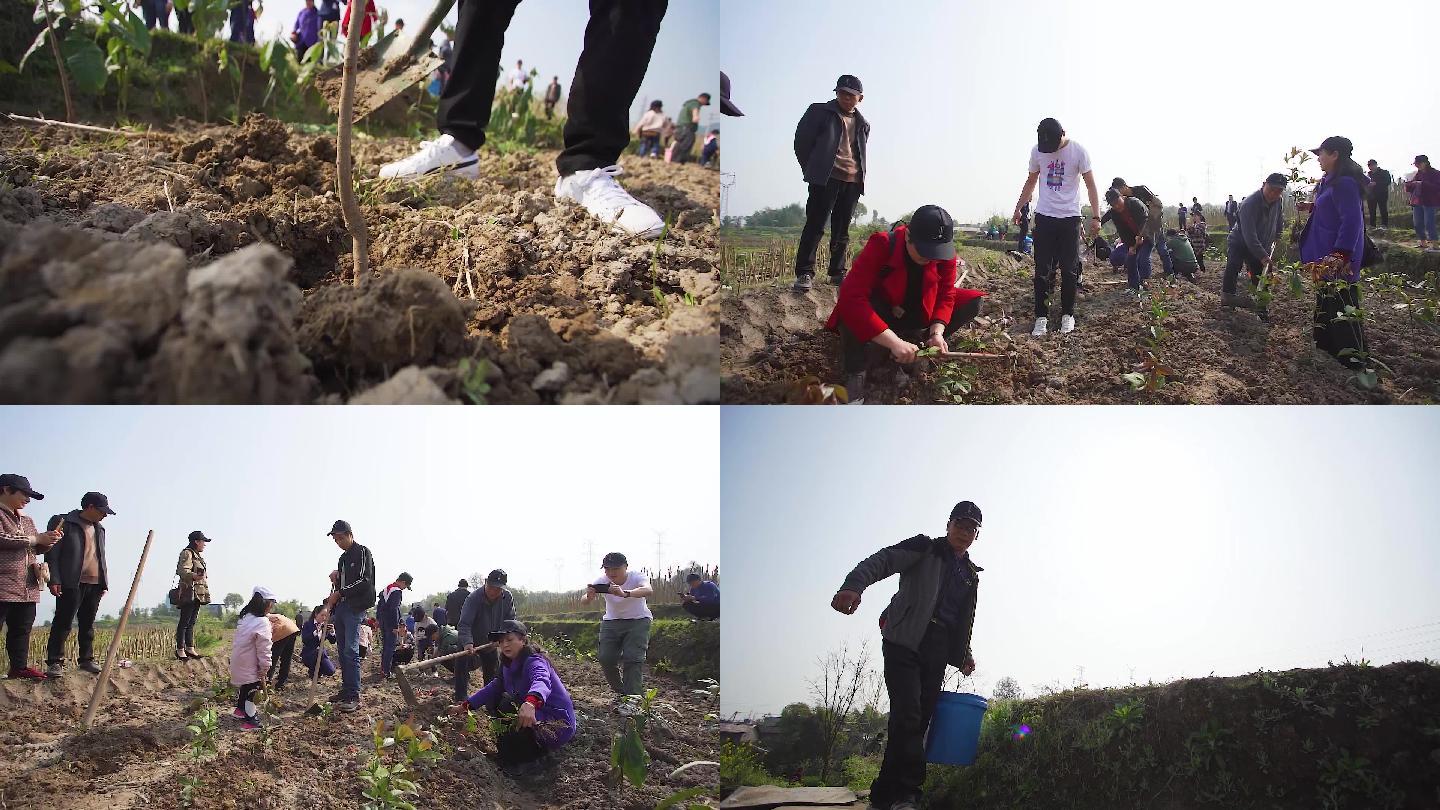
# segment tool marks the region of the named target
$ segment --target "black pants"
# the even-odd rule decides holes
[[[832,278],[844,275],[847,258],[849,227],[860,193],[860,185],[832,178],[823,186],[810,183],[805,210],[806,220],[800,238],[796,259],[796,276],[813,275],[819,243],[828,219],[830,225],[830,255],[828,273]]]
[[[1375,197],[1368,197],[1367,202],[1371,227],[1375,227],[1378,225],[1389,228],[1388,207],[1388,194]],[[1379,220],[1377,223],[1377,209],[1378,211]]]
[[[61,595],[57,598],[55,615],[50,630],[47,645],[47,664],[59,664],[65,659],[64,646],[74,622],[78,616],[77,644],[78,648],[78,663],[82,664],[93,661],[94,620],[97,613],[103,590],[99,584],[78,583],[75,588],[62,588]]]
[[[255,698],[261,690],[261,682],[257,681],[241,685],[238,689],[236,707],[249,721],[258,722],[258,713],[259,707],[255,702]]]
[[[474,662],[478,659],[482,672],[482,686],[489,683],[497,677],[499,672],[498,651],[493,648],[489,650],[477,651],[473,656],[463,656],[457,659],[454,667],[455,677],[454,683],[456,701],[463,700],[469,696],[469,676],[474,667]]]
[[[1017,238],[1017,251],[1024,252],[1024,244],[1026,236],[1029,234],[1030,227],[1028,219],[1022,219]]]
[[[1321,289],[1317,295],[1314,316],[1313,334],[1316,347],[1329,353],[1346,366],[1357,369],[1365,367],[1365,360],[1352,354],[1341,356],[1341,352],[1347,349],[1362,353],[1368,351],[1363,322],[1345,320],[1335,321],[1336,314],[1344,311],[1345,306],[1359,307],[1360,301],[1358,286],[1353,284],[1341,284]]]
[[[1056,270],[1061,272],[1061,296],[1062,314],[1073,316],[1078,284],[1080,266],[1079,251],[1080,217],[1057,218],[1036,213],[1033,236],[1035,264],[1034,279],[1035,317],[1047,317],[1049,298],[1053,293]]]
[[[863,372],[873,363],[890,357],[889,351],[871,342],[861,342],[847,326],[842,323],[838,327],[840,336],[843,368],[847,375]],[[871,300],[872,306],[890,328],[903,338],[916,343],[923,343],[930,324],[908,319],[894,318],[887,305],[882,301]],[[978,297],[954,309],[943,333],[947,339],[958,329],[971,321],[978,315],[982,299]]]
[[[1231,238],[1227,244],[1227,262],[1222,281],[1222,293],[1234,295],[1236,291],[1238,277],[1242,264],[1248,272],[1251,284],[1257,283],[1263,269],[1263,260],[1251,254],[1243,242]]]
[[[36,613],[36,602],[0,602],[0,618],[6,626],[6,648],[9,658],[9,672],[25,669],[29,666],[28,657],[29,640]]]
[[[301,636],[298,632],[272,644],[272,662],[268,672],[266,680],[274,680],[275,688],[280,688],[284,686],[289,677],[296,640]],[[278,668],[278,679],[274,678]]]
[[[500,734],[496,740],[498,763],[502,765],[516,765],[536,760],[544,756],[548,751],[539,743],[533,726],[528,728],[508,729]],[[509,694],[502,694],[491,716],[518,711],[518,706]]]
[[[918,801],[926,774],[925,735],[938,700],[948,656],[948,645],[943,627],[932,622],[917,652],[887,641],[882,646],[885,681],[890,703],[886,746],[879,775],[871,785],[871,803],[881,807],[908,798]]]
[[[1225,216],[1227,223],[1227,232],[1233,231],[1238,217],[1234,214],[1230,213],[1226,213]]]
[[[564,149],[556,161],[561,176],[615,164],[629,141],[629,107],[643,81],[668,0],[590,0],[590,17],[567,101],[567,119],[564,129]],[[490,120],[505,33],[520,0],[462,0],[455,31],[452,71],[438,102],[437,128],[473,150],[483,145]]]
[[[195,32],[191,12],[177,8],[175,10],[177,18],[177,31],[182,34],[189,34],[193,35]]]
[[[685,163],[692,160],[696,134],[696,130],[688,126],[681,126],[676,129],[675,138],[671,152],[671,161],[677,163]]]
[[[198,617],[198,613],[201,606],[198,602],[192,600],[179,607],[180,613],[176,631],[176,649],[182,649],[194,646],[194,628]]]
[[[701,619],[715,619],[719,618],[720,612],[720,606],[718,603],[710,604],[704,604],[696,602],[685,602],[682,606],[685,611],[691,615]]]

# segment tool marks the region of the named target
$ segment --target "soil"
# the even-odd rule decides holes
[[[1392,308],[1393,301],[1378,294],[1365,301],[1370,353],[1389,367],[1374,390],[1364,390],[1353,380],[1354,372],[1314,348],[1311,331],[1313,296],[1293,300],[1286,289],[1274,296],[1268,326],[1250,312],[1220,306],[1220,269],[1213,266],[1194,284],[1180,280],[1164,289],[1172,312],[1164,323],[1170,333],[1163,356],[1175,373],[1167,384],[1152,392],[1132,390],[1121,375],[1137,370],[1143,337],[1150,322],[1147,308],[1124,294],[1124,273],[1113,271],[1108,263],[1087,259],[1077,306],[1077,331],[1059,336],[1058,317],[1052,317],[1050,335],[1033,339],[1033,263],[997,251],[963,247],[971,271],[964,285],[987,292],[979,319],[959,334],[967,338],[965,350],[1013,355],[1006,361],[981,360],[974,363],[974,389],[963,401],[988,404],[1165,403],[1228,404],[1383,403],[1428,403],[1440,400],[1440,335]],[[796,397],[797,383],[809,377],[843,385],[837,337],[822,327],[834,305],[837,288],[820,282],[807,294],[773,286],[727,291],[722,301],[721,362],[725,403],[778,403]],[[937,373],[930,361],[922,361],[913,377],[871,372],[867,377],[866,402],[919,403],[948,402],[936,384]]]
[[[362,805],[359,771],[373,753],[372,733],[378,720],[385,720],[392,732],[396,722],[411,719],[396,685],[378,680],[377,657],[366,660],[362,708],[352,715],[305,711],[339,687],[334,677],[324,679],[313,689],[302,679],[280,692],[266,723],[272,730],[272,744],[265,748],[258,733],[241,731],[230,715],[234,694],[211,703],[221,714],[216,755],[197,765],[190,761],[187,721],[210,697],[212,688],[229,683],[227,664],[219,659],[141,665],[113,671],[111,691],[88,733],[78,727],[96,678],[77,671],[51,683],[0,681],[0,807],[39,807],[53,804],[59,796],[73,810],[180,809],[179,776],[199,776],[194,808],[342,808]],[[718,770],[710,765],[695,766],[669,778],[681,764],[717,760],[714,735],[702,730],[714,700],[693,693],[694,686],[665,674],[647,673],[647,684],[658,688],[664,724],[651,721],[645,737],[653,761],[644,787],[616,783],[610,776],[610,739],[623,728],[610,691],[594,658],[555,657],[555,664],[581,716],[579,732],[541,776],[520,783],[501,773],[486,754],[495,750],[485,721],[469,736],[458,723],[435,723],[448,709],[451,683],[426,674],[411,674],[423,712],[415,718],[439,735],[446,758],[419,772],[420,807],[514,809],[611,807],[647,810],[671,793],[690,787],[717,784]]]
[[[235,128],[181,123],[148,136],[124,137],[53,128],[0,126],[0,365],[0,401],[49,403],[340,403],[364,393],[367,401],[450,401],[462,398],[461,360],[486,361],[469,386],[486,379],[491,403],[697,403],[718,401],[717,175],[695,166],[622,157],[625,187],[673,222],[662,242],[620,236],[579,207],[553,198],[555,152],[481,152],[481,180],[435,178],[416,183],[373,180],[380,165],[414,151],[410,139],[357,139],[356,161],[373,275],[360,289],[349,285],[351,243],[335,193],[334,138],[299,134],[277,121],[253,114]]]

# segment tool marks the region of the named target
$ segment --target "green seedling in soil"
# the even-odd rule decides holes
[[[218,732],[218,712],[212,708],[207,708],[193,715],[187,729],[195,736],[189,747],[189,753],[192,761],[198,763],[206,757],[216,753],[216,739]]]
[[[488,359],[475,359],[466,357],[460,360],[458,374],[462,392],[467,399],[473,404],[482,405],[486,404],[486,397],[491,390],[491,386],[487,380],[491,369]]]
[[[201,778],[194,776],[180,776],[179,781],[181,786],[180,797],[182,807],[188,808],[194,806],[194,794],[202,784]]]
[[[1435,271],[1429,271],[1421,280],[1413,281],[1400,273],[1384,273],[1365,277],[1371,295],[1377,296],[1387,294],[1395,296],[1400,301],[1392,306],[1394,310],[1407,312],[1415,322],[1436,333],[1440,333],[1440,293],[1437,289],[1437,277]]]
[[[115,0],[96,0],[102,11],[102,21],[110,35],[107,45],[106,71],[116,75],[119,86],[119,112],[123,116],[127,113],[129,79],[132,66],[145,61],[149,56],[151,48],[151,39],[149,31],[141,17]]]
[[[939,393],[940,401],[963,405],[966,397],[972,393],[979,374],[979,367],[972,365],[961,365],[953,363],[946,363],[937,368],[935,383]]]
[[[419,796],[418,785],[407,776],[410,772],[406,762],[396,762],[387,766],[384,755],[384,749],[394,743],[395,739],[386,736],[386,722],[381,718],[372,731],[373,755],[358,775],[363,786],[361,795],[367,800],[363,810],[383,810],[390,808],[397,810],[415,810],[415,806],[405,797]],[[397,726],[397,735],[401,732]]]
[[[652,282],[651,294],[655,302],[656,308],[660,311],[662,318],[668,318],[671,313],[670,303],[659,286],[658,277],[658,261],[664,247],[664,243],[670,231],[673,218],[667,217],[653,252],[650,267]]]
[[[654,712],[658,689],[650,688],[638,699],[628,697],[635,709],[635,713],[625,719],[625,729],[613,737],[611,760],[612,772],[636,787],[642,787],[648,775],[650,757],[644,746],[642,736],[648,723],[653,720],[663,722]]]
[[[489,718],[488,726],[492,739],[496,739],[507,732],[519,729],[518,711],[512,708]]]
[[[670,810],[681,807],[682,803],[686,802],[691,799],[703,797],[710,794],[712,788],[705,786],[698,786],[676,792],[665,798],[655,806],[655,810]],[[709,810],[710,805],[702,803],[691,803],[684,806],[686,810]]]
[[[473,710],[467,710],[462,733],[468,736],[473,735],[478,731],[478,722],[476,714]]]
[[[1137,371],[1124,374],[1122,378],[1135,390],[1155,391],[1164,386],[1174,373],[1162,356],[1169,333],[1163,322],[1171,314],[1162,285],[1157,285],[1152,291],[1147,310],[1150,321],[1139,350],[1141,358]]]

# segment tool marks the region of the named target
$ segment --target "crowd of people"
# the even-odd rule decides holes
[[[664,113],[663,100],[653,100],[632,129],[632,133],[638,143],[637,154],[641,157],[662,158],[668,162],[685,163],[694,159],[694,147],[700,124],[701,109],[711,103],[710,93],[701,93],[681,105],[678,123]],[[709,166],[719,155],[719,129],[710,129],[703,141],[699,162],[701,166]]]
[[[847,73],[837,79],[832,100],[811,104],[796,126],[794,152],[809,193],[795,261],[794,291],[807,292],[815,285],[817,249],[827,223],[830,228],[828,282],[840,289],[826,328],[839,334],[849,401],[863,403],[867,374],[888,357],[896,362],[902,385],[923,345],[948,352],[948,335],[974,318],[986,293],[957,286],[963,266],[953,248],[954,221],[939,205],[920,205],[908,223],[895,223],[888,233],[874,233],[847,268],[850,221],[865,189],[870,122],[857,109],[864,98],[861,79]],[[1076,330],[1076,306],[1087,236],[1096,256],[1127,272],[1126,292],[1138,299],[1146,296],[1156,256],[1166,278],[1199,282],[1210,240],[1204,206],[1196,196],[1177,207],[1176,227],[1165,228],[1163,199],[1150,187],[1115,177],[1103,195],[1107,205],[1102,208],[1088,150],[1070,138],[1056,118],[1040,121],[1025,180],[1009,221],[1019,228],[1016,250],[1034,255],[1034,338],[1048,334],[1056,276],[1060,276],[1059,334]],[[1310,217],[1295,238],[1300,261],[1315,281],[1314,344],[1352,369],[1369,364],[1363,324],[1342,314],[1359,306],[1360,269],[1375,259],[1366,234],[1365,201],[1369,200],[1371,226],[1388,204],[1391,177],[1372,160],[1368,174],[1353,159],[1353,143],[1336,135],[1312,150],[1324,175],[1310,198],[1297,204]],[[1275,246],[1286,226],[1281,202],[1290,180],[1276,172],[1240,202],[1230,195],[1222,208],[1227,224],[1227,260],[1221,283],[1222,306],[1249,308],[1268,321],[1265,305],[1235,287],[1242,266],[1257,291],[1274,262]],[[1417,155],[1414,175],[1403,184],[1412,204],[1419,247],[1435,246],[1440,177],[1425,155]],[[992,239],[1008,239],[1008,227],[991,222],[984,234]],[[1082,185],[1092,214],[1082,222]],[[1114,246],[1101,233],[1107,222],[1116,233]]]
[[[506,767],[525,767],[564,745],[575,732],[574,708],[558,673],[519,619],[505,570],[493,569],[474,591],[463,578],[440,605],[404,607],[405,593],[413,588],[414,576],[404,571],[380,587],[372,551],[357,541],[350,523],[337,519],[327,533],[342,553],[329,576],[329,593],[323,602],[292,617],[275,611],[277,596],[268,586],[256,586],[239,613],[229,655],[230,677],[238,692],[233,715],[243,730],[260,729],[259,696],[265,689],[285,690],[298,643],[300,663],[309,679],[340,675],[340,685],[329,701],[340,712],[357,712],[362,700],[361,662],[375,651],[379,681],[395,677],[396,667],[454,653],[466,653],[436,664],[447,669],[457,710],[484,709],[493,714],[519,712],[520,724],[499,739],[499,759]],[[85,492],[77,509],[53,516],[43,532],[23,510],[44,498],[24,475],[0,474],[0,619],[4,619],[10,679],[46,680],[63,677],[68,636],[77,624],[77,661],[80,671],[101,673],[93,647],[95,616],[108,587],[104,520],[115,513],[103,492]],[[647,599],[655,593],[646,573],[631,569],[624,553],[605,554],[600,577],[586,588],[582,601],[604,600],[596,656],[621,714],[634,713],[644,689],[644,668],[653,618]],[[214,540],[199,530],[190,533],[178,556],[169,601],[178,608],[175,659],[186,660],[205,657],[195,646],[196,619],[211,597],[205,551]],[[682,596],[683,608],[698,620],[718,620],[720,592],[717,584],[691,573]],[[49,629],[45,672],[29,664],[29,642],[42,589],[56,597],[56,613]],[[472,692],[471,673],[479,666],[481,688]],[[326,645],[333,645],[338,659],[332,659]]]

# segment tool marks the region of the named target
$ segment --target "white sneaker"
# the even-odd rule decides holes
[[[378,176],[383,179],[401,178],[410,179],[441,172],[454,176],[479,178],[477,153],[466,153],[450,134],[444,134],[432,141],[422,141],[419,151],[409,157],[383,165]]]
[[[626,233],[651,238],[659,237],[665,227],[664,220],[650,207],[634,199],[614,178],[624,171],[618,164],[597,169],[578,172],[562,177],[557,181],[554,193],[557,198],[568,198],[584,206],[592,215]]]
[[[1075,321],[1073,316],[1069,315],[1062,316],[1059,332],[1063,334],[1068,333],[1073,331],[1075,327]]]
[[[1045,317],[1037,317],[1034,327],[1031,333],[1032,337],[1043,337],[1046,335],[1048,327],[1048,319]]]

